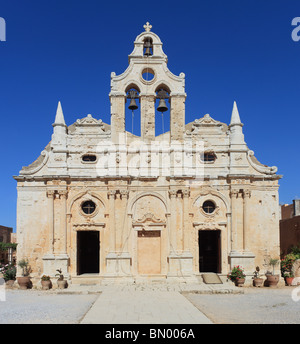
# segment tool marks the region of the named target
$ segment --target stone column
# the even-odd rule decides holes
[[[52,254],[54,253],[54,195],[55,191],[53,190],[49,190],[47,191],[48,205],[48,212],[49,218],[48,216],[49,230],[50,237],[49,240],[49,253]]]
[[[169,233],[170,237],[170,252],[172,253],[176,253],[177,249],[177,233],[176,208],[176,204],[177,190],[170,190],[169,192],[170,200],[171,206],[170,204],[171,212],[170,210],[171,215],[170,224],[170,229]]]
[[[111,106],[111,132],[112,142],[114,143],[118,143],[119,141],[119,134],[121,133],[125,133],[125,95],[123,94],[116,94],[110,96]]]
[[[66,254],[67,254],[67,190],[60,190],[59,192],[62,203],[61,207],[62,211],[61,216],[61,232],[62,242],[61,253]]]
[[[182,190],[183,198],[183,242],[183,251],[190,251],[189,242],[189,230],[188,221],[189,217],[188,208],[189,198],[190,192],[188,189],[184,189]]]
[[[175,140],[182,141],[183,139],[184,132],[185,128],[185,95],[172,95],[170,101],[171,105],[170,114],[170,136],[171,140]]]
[[[109,205],[109,226],[110,240],[109,242],[110,252],[116,252],[116,237],[115,218],[115,204],[116,190],[110,190],[108,191]]]
[[[127,218],[126,209],[127,209],[126,204],[128,198],[129,192],[128,190],[122,190],[121,188],[120,192],[120,196],[123,204],[122,208],[124,212],[124,217],[123,217],[125,222],[121,225],[123,225],[123,235],[121,239],[123,244],[122,248],[122,252],[128,252],[128,237],[129,233],[127,224],[126,223]]]
[[[230,192],[231,198],[231,212],[232,216],[231,227],[231,248],[232,252],[237,252],[238,250],[238,199],[239,191],[237,190],[231,190],[231,194]]]
[[[246,252],[250,251],[249,250],[249,240],[248,242],[249,234],[249,224],[250,226],[249,219],[249,202],[251,195],[251,191],[247,189],[246,189],[244,190],[243,191],[243,197],[244,195],[243,202],[243,250]]]
[[[146,142],[151,141],[155,139],[155,96],[153,95],[140,95],[141,117],[141,139]]]
[[[48,190],[47,194],[49,205],[49,212],[50,240],[50,253],[43,256],[43,274],[48,275],[54,277],[57,269],[61,269],[64,276],[67,278],[69,277],[68,268],[68,264],[69,258],[67,254],[67,208],[66,206],[67,190],[62,190],[56,191],[52,190]],[[61,217],[59,222],[59,226],[58,228],[55,221],[56,219],[56,213],[58,204],[56,204],[55,199],[61,199],[60,207],[60,211]],[[57,239],[62,239],[61,243],[57,242],[58,245],[54,245],[55,241],[57,235]]]

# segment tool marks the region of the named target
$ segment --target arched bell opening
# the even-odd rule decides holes
[[[156,112],[155,131],[155,135],[157,136],[165,133],[169,131],[170,129],[170,109],[171,105],[170,102],[171,100],[170,95],[170,91],[167,86],[161,85],[163,86],[159,86],[156,90],[156,99],[155,104]]]
[[[125,118],[125,130],[133,134],[133,135],[140,136],[141,134],[140,130],[141,124],[140,111],[140,107],[139,94],[140,92],[137,86],[133,85],[129,85],[125,91],[126,93]]]
[[[147,57],[152,56],[153,54],[153,42],[152,38],[148,37],[147,36],[144,40],[143,49],[143,55]]]

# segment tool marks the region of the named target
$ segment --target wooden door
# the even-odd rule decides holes
[[[137,245],[138,251],[137,257],[138,261],[138,273],[143,275],[144,274],[161,274],[161,240],[160,231],[148,231],[142,230],[144,231],[138,231],[138,241]]]

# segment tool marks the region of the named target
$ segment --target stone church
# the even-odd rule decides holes
[[[111,122],[107,124],[89,114],[69,126],[66,125],[61,103],[58,104],[51,140],[36,161],[21,170],[16,178],[18,191],[17,210],[17,259],[28,258],[32,271],[31,276],[37,280],[43,274],[54,276],[59,268],[72,284],[84,281],[136,281],[154,278],[169,281],[200,281],[202,273],[211,272],[226,275],[234,265],[241,265],[250,277],[258,265],[263,272],[269,269],[268,258],[279,257],[279,209],[277,168],[260,164],[245,142],[242,124],[236,103],[234,102],[229,126],[207,115],[186,124],[185,119],[185,74],[175,75],[167,67],[168,59],[162,48],[162,42],[147,22],[142,33],[135,38],[133,52],[128,56],[129,66],[121,75],[111,72],[111,86],[109,96],[111,107]],[[140,119],[140,135],[134,134],[133,130],[126,130],[128,107],[135,117]],[[165,114],[164,120],[169,122],[169,131],[156,134],[157,122]]]

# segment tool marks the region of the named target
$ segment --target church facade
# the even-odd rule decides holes
[[[18,192],[17,211],[17,259],[27,258],[31,266],[33,277],[39,278],[43,274],[55,276],[57,269],[62,269],[64,275],[74,284],[83,278],[110,281],[120,280],[129,281],[152,277],[164,280],[198,280],[202,273],[211,272],[225,275],[236,265],[241,265],[249,277],[258,265],[263,272],[269,269],[268,258],[279,258],[279,209],[277,168],[260,164],[245,143],[242,124],[236,103],[234,102],[229,126],[216,120],[207,114],[186,125],[185,118],[185,74],[175,75],[167,68],[167,57],[162,49],[162,42],[147,23],[144,31],[135,38],[133,51],[129,56],[129,66],[121,75],[111,74],[111,88],[109,96],[111,107],[111,123],[107,124],[89,114],[68,127],[65,123],[62,107],[59,101],[53,128],[52,138],[37,160],[27,167],[23,167],[16,179]],[[128,106],[135,113],[140,113],[140,136],[125,129],[125,110]],[[155,135],[157,108],[162,114],[169,107],[170,131]]]

